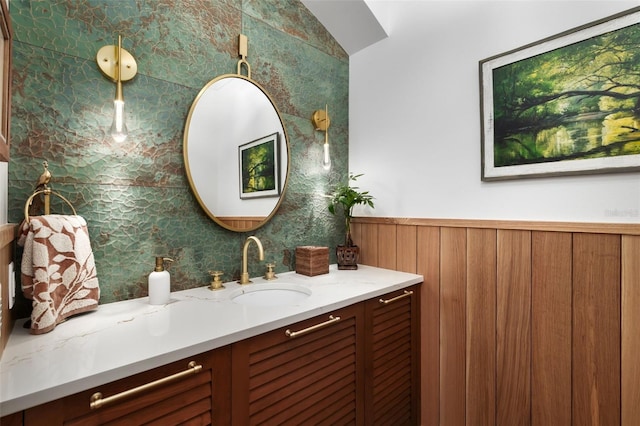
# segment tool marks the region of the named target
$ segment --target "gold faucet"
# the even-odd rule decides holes
[[[264,252],[263,247],[259,239],[255,236],[251,236],[246,239],[243,247],[242,268],[241,279],[237,282],[241,284],[246,284],[251,283],[249,278],[248,269],[247,254],[249,243],[253,240],[256,244],[258,248],[259,252],[259,259],[260,261],[264,260]]]

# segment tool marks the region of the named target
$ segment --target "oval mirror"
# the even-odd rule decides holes
[[[241,75],[227,74],[218,77],[206,84],[201,90],[194,101],[189,112],[184,132],[183,151],[186,170],[189,183],[198,201],[208,216],[224,228],[234,231],[251,231],[265,224],[276,211],[279,206],[287,184],[289,165],[289,146],[286,132],[278,110],[269,95],[254,81]]]

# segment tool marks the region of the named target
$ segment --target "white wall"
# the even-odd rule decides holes
[[[357,214],[387,217],[407,217],[640,223],[640,173],[623,173],[481,182],[481,149],[478,64],[481,60],[639,5],[640,1],[436,1],[424,0],[402,1],[368,0],[369,5],[389,34],[388,38],[350,56],[350,171],[364,174],[357,185],[376,196],[376,210],[360,209]]]

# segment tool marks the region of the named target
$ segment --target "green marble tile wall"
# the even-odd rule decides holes
[[[85,0],[37,1],[11,0],[10,9],[14,33],[11,161],[9,165],[9,220],[16,223],[22,220],[24,206],[46,159],[54,177],[53,188],[67,197],[88,223],[104,303],[147,295],[147,276],[153,267],[155,254],[175,258],[171,271],[173,291],[206,285],[210,280],[208,269],[223,269],[227,281],[239,276],[242,244],[248,235],[256,234],[265,246],[267,260],[276,262],[276,273],[293,269],[295,246],[312,244],[333,247],[342,241],[342,223],[327,212],[325,194],[339,182],[346,181],[348,162],[348,57],[315,17],[297,0]],[[182,155],[184,125],[190,106],[203,85],[220,74],[236,73],[238,34],[247,34],[252,77],[270,93],[283,117],[290,144],[290,176],[282,204],[270,223],[251,233],[231,233],[211,221],[201,209],[188,184]],[[116,43],[118,34],[123,35],[123,46],[138,60],[138,75],[123,85],[129,138],[122,144],[113,142],[107,132],[111,122],[115,85],[101,74],[94,59],[99,47]],[[331,136],[333,168],[327,173],[320,166],[323,134],[312,129],[311,113],[328,103],[332,112]],[[262,275],[264,267],[252,252],[250,276]]]

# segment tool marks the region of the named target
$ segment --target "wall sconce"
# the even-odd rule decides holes
[[[137,74],[137,65],[135,59],[129,52],[122,48],[122,40],[120,35],[118,35],[118,46],[110,45],[102,47],[97,54],[96,60],[101,71],[106,76],[116,83],[116,93],[114,101],[114,116],[110,131],[111,135],[116,142],[122,142],[127,138],[128,132],[124,117],[124,100],[122,92],[122,82],[130,80]]]
[[[330,125],[330,119],[328,113],[328,106],[325,106],[325,110],[316,110],[312,115],[312,122],[316,130],[325,131],[325,139],[323,149],[323,154],[322,165],[325,170],[329,170],[331,166],[330,152],[328,140],[328,129]]]

